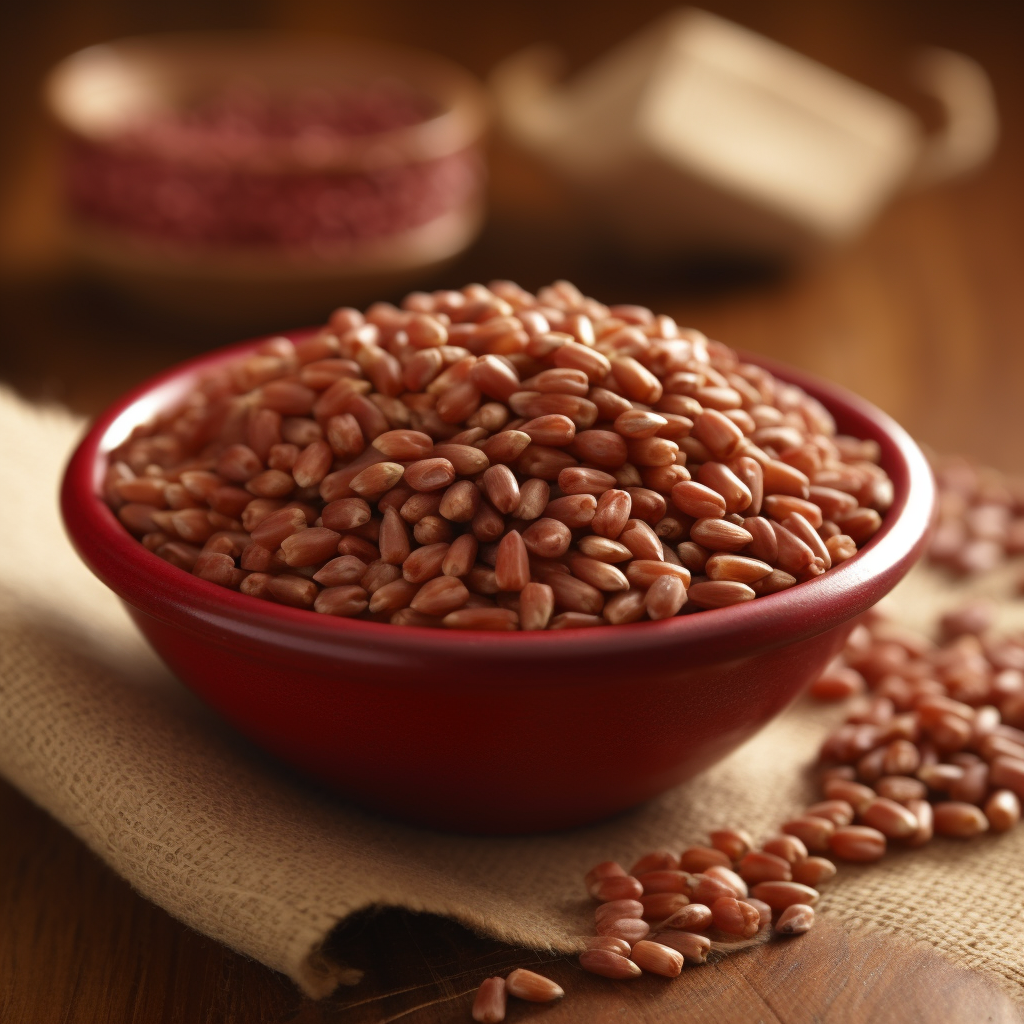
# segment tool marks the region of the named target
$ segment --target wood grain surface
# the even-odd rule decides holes
[[[647,975],[637,981],[613,982],[587,975],[571,958],[555,958],[477,938],[447,920],[391,910],[353,920],[335,939],[331,953],[366,973],[360,983],[318,1003],[301,997],[289,980],[190,930],[142,899],[54,822],[8,786],[0,784],[0,816],[7,836],[0,843],[0,1021],[9,1022],[196,1024],[200,1022],[295,1022],[299,1024],[428,1024],[469,1020],[474,990],[484,978],[523,967],[541,971],[566,989],[565,1000],[544,1007],[511,1001],[508,1022],[537,1020],[550,1024],[642,1024],[679,1020],[797,1024],[872,1022],[876,1024],[1012,1024],[1021,1018],[1006,996],[985,979],[948,963],[928,948],[879,935],[850,936],[824,919],[804,938],[772,943],[731,955],[670,980]]]
[[[492,220],[482,240],[447,275],[446,284],[509,276],[532,288],[556,276],[570,277],[598,298],[646,302],[733,345],[810,369],[867,395],[937,450],[969,454],[1007,470],[1024,471],[1024,61],[1019,60],[1024,16],[1019,4],[924,2],[920,0],[775,0],[716,0],[705,4],[933,115],[908,86],[905,71],[913,45],[924,42],[957,48],[981,60],[994,79],[1005,132],[994,163],[974,178],[898,198],[861,240],[800,273],[760,275],[682,263],[647,267],[609,248],[596,251],[566,229],[558,195],[527,162],[494,143]],[[362,983],[318,1004],[301,998],[288,980],[187,929],[136,895],[61,828],[12,789],[0,782],[0,1022],[228,1022],[242,1024],[329,1021],[423,1024],[468,1020],[471,992],[485,976],[539,963],[567,989],[565,1002],[549,1007],[513,1006],[507,1019],[582,1023],[692,1020],[786,1022],[1019,1021],[1008,997],[981,977],[951,965],[929,949],[873,934],[850,937],[824,919],[808,937],[739,954],[670,982],[655,978],[613,985],[583,974],[575,964],[482,940],[445,921],[390,910],[352,922],[336,939],[334,954],[366,971]],[[110,37],[159,29],[249,26],[342,30],[416,43],[448,54],[482,75],[501,57],[537,39],[555,40],[577,67],[670,5],[660,0],[591,4],[526,1],[510,6],[382,0],[370,6],[286,0],[77,4],[67,0],[5,10],[0,127],[0,377],[32,397],[54,398],[91,414],[141,378],[204,347],[236,340],[228,330],[175,322],[128,306],[67,274],[59,258],[52,136],[34,98],[46,67],[73,49]]]

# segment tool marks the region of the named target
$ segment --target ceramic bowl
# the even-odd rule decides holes
[[[922,550],[935,497],[931,472],[918,447],[898,425],[875,407],[834,385],[755,359],[783,379],[798,384],[829,407],[842,432],[878,441],[896,498],[880,529],[855,557],[815,579],[752,602],[653,622],[538,633],[462,632],[400,626],[326,616],[262,601],[201,580],[163,561],[129,535],[100,496],[108,455],[135,427],[178,402],[195,380],[256,346],[254,342],[210,353],[170,369],[117,401],[94,424],[68,465],[61,497],[66,530],[87,566],[122,599],[141,631],[179,679],[258,746],[364,807],[428,827],[480,833],[528,833],[591,823],[632,807],[693,776],[735,749],[787,706],[838,651],[855,620],[903,578]]]
[[[365,40],[276,33],[204,32],[141,36],[90,47],[66,58],[49,74],[45,99],[64,140],[63,182],[69,249],[81,267],[94,277],[151,306],[205,321],[252,325],[255,331],[319,316],[340,303],[356,303],[421,283],[460,254],[475,239],[483,220],[484,159],[479,145],[487,118],[483,89],[470,74],[437,54]],[[390,127],[362,125],[357,135],[325,131],[319,122],[291,126],[296,135],[274,135],[281,125],[238,136],[237,120],[280,118],[283,103],[323,104],[383,88],[423,111]],[[195,130],[196,110],[230,97],[229,121],[199,144],[182,128],[184,117]]]

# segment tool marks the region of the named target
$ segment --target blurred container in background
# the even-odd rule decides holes
[[[412,49],[357,40],[247,33],[193,33],[132,38],[88,48],[67,58],[51,73],[45,89],[49,107],[65,136],[63,173],[69,245],[77,261],[93,275],[150,304],[210,322],[243,325],[288,324],[321,317],[340,302],[357,303],[419,283],[459,255],[475,239],[484,218],[484,164],[479,144],[486,123],[483,90],[469,74],[441,57]]]
[[[559,54],[542,46],[513,55],[494,70],[491,80],[501,127],[511,141],[534,156],[578,201],[581,230],[603,229],[605,238],[626,244],[638,257],[656,258],[694,250],[753,258],[801,259],[856,236],[897,192],[963,174],[984,163],[994,148],[998,132],[993,93],[984,69],[968,58],[946,50],[923,50],[910,69],[920,87],[938,101],[945,113],[945,126],[929,137],[915,116],[900,104],[752,31],[698,9],[680,9],[663,17],[623,43],[565,85],[558,82]]]

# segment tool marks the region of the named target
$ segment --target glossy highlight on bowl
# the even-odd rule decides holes
[[[922,454],[902,428],[868,403],[836,387],[759,359],[751,359],[825,403],[842,432],[877,441],[896,496],[880,530],[855,557],[818,578],[745,604],[652,622],[577,630],[513,634],[425,629],[331,617],[261,601],[191,576],[151,553],[129,534],[100,497],[107,454],[158,411],[175,405],[198,378],[260,345],[255,341],[213,352],[166,371],[115,403],[93,426],[68,465],[61,496],[65,526],[82,559],[122,600],[151,645],[186,685],[259,746],[367,808],[430,827],[497,834],[544,831],[597,821],[653,797],[721,759],[786,707],[839,649],[856,616],[874,604],[905,575],[922,550],[935,496],[931,473]]]

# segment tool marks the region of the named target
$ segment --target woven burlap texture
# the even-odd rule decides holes
[[[141,641],[117,600],[82,567],[62,534],[56,509],[58,477],[82,424],[57,409],[39,409],[3,391],[0,396],[0,448],[7,486],[0,510],[3,568],[0,580],[0,773],[64,824],[145,896],[188,925],[292,977],[307,994],[319,997],[358,975],[326,960],[320,949],[337,924],[363,907],[396,906],[450,916],[477,932],[529,947],[570,951],[591,920],[592,906],[581,895],[581,874],[600,859],[629,860],[647,849],[699,841],[713,827],[739,823],[762,835],[817,795],[810,763],[837,710],[800,704],[713,770],[628,815],[596,827],[532,838],[465,838],[407,828],[366,815],[301,783],[234,736],[173,679]],[[938,840],[922,850],[892,853],[880,867],[844,868],[823,894],[820,911],[852,928],[865,925],[931,943],[952,960],[994,976],[1024,1005],[1024,834],[1024,829],[967,843]],[[959,600],[948,583],[918,570],[888,608],[913,625],[927,624],[938,606]],[[1024,625],[1023,601],[1003,602],[1004,625]],[[1007,578],[996,575],[982,585],[1008,595]]]

